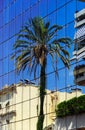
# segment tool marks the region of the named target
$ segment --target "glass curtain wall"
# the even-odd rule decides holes
[[[85,8],[85,2],[82,2],[78,0],[0,0],[0,86],[1,92],[3,88],[7,86],[11,86],[13,84],[17,84],[21,81],[25,82],[25,80],[29,80],[34,83],[36,87],[37,85],[38,87],[40,79],[39,77],[40,71],[40,67],[37,73],[37,80],[35,81],[33,77],[33,73],[30,77],[28,70],[23,71],[19,74],[17,74],[15,66],[15,59],[11,61],[11,57],[13,53],[17,53],[16,50],[13,50],[13,46],[17,38],[17,35],[21,29],[27,22],[30,19],[35,17],[36,16],[42,17],[44,21],[50,21],[51,25],[57,24],[63,26],[62,30],[59,31],[56,37],[56,38],[65,37],[69,37],[71,38],[73,42],[72,41],[71,49],[68,50],[70,54],[70,59],[72,59],[74,50],[75,48],[76,52],[78,48],[76,47],[75,46],[74,40],[74,36],[77,30],[74,26],[75,24],[75,19],[74,14],[78,11],[79,11]],[[54,59],[57,60],[56,66],[58,73],[58,78],[55,73],[56,73],[52,66],[51,60],[49,56],[48,55],[48,59],[47,63],[48,63],[46,71],[47,83],[46,89],[50,91],[46,94],[46,101],[44,107],[45,120],[44,123],[44,128],[46,128],[53,123],[54,123],[54,119],[49,120],[51,114],[55,113],[55,109],[51,113],[50,108],[51,103],[49,101],[49,97],[51,93],[55,91],[56,92],[60,91],[61,92],[65,94],[63,96],[67,102],[67,93],[72,93],[72,90],[78,88],[82,89],[82,94],[84,94],[85,90],[84,86],[75,83],[76,78],[75,80],[74,70],[76,66],[84,64],[85,66],[85,58],[81,58],[80,60],[76,59],[75,60],[71,60],[70,64],[70,69],[68,70],[63,64],[60,59]],[[34,94],[34,96],[32,95],[35,90],[31,87],[29,87],[28,96],[28,98],[24,97],[25,90],[22,87],[21,90],[17,90],[17,91],[21,91],[21,100],[19,101],[16,92],[15,97],[12,101],[13,92],[11,92],[11,96],[7,100],[5,94],[1,94],[0,97],[2,98],[1,102],[2,106],[4,106],[2,110],[0,109],[1,113],[4,113],[4,107],[5,109],[4,101],[6,105],[6,103],[11,100],[12,103],[11,108],[15,108],[17,112],[19,107],[19,113],[17,113],[16,116],[9,116],[9,114],[4,115],[3,117],[4,123],[0,122],[2,125],[0,123],[0,129],[7,130],[18,130],[18,128],[21,130],[27,130],[25,129],[32,130],[36,130],[37,116],[38,118],[37,106],[39,106],[39,95]],[[24,109],[23,102],[27,107],[29,109]],[[64,45],[63,48],[68,49]],[[77,92],[76,90],[75,96],[77,96]],[[56,103],[54,104],[57,104],[57,100]],[[8,93],[10,93],[9,90]],[[5,95],[5,100],[4,98]],[[36,102],[35,104],[33,103]]]

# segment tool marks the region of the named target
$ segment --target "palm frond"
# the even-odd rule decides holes
[[[45,24],[45,28],[48,29],[50,26],[50,22],[48,22]]]
[[[72,42],[73,41],[69,38],[61,38],[57,40],[55,40],[56,45],[58,41],[60,43],[61,43],[68,47],[69,49]]]
[[[16,61],[16,67],[19,68],[20,71],[25,69],[27,65],[31,71],[30,72],[33,70],[35,71],[34,73],[38,72],[37,71],[37,66],[40,65],[38,64],[43,65],[43,61],[47,56],[49,53],[52,59],[52,64],[54,64],[54,54],[55,54],[61,59],[64,64],[64,65],[68,66],[69,62],[69,52],[64,48],[62,47],[67,46],[65,47],[70,48],[71,43],[71,39],[67,37],[68,38],[62,38],[56,39],[57,34],[58,36],[57,32],[62,29],[62,26],[56,25],[56,24],[52,26],[51,25],[49,21],[45,23],[42,17],[35,17],[31,19],[30,19],[20,31],[18,35],[17,34],[17,39],[13,47],[14,50],[18,50],[15,55],[14,53],[11,58],[14,59],[15,57]],[[36,77],[36,74],[34,74],[35,76],[33,77]],[[54,65],[52,65],[53,67],[54,69]]]
[[[16,59],[17,60],[21,60],[29,56],[31,52],[29,51],[31,50],[26,49],[28,50],[22,51],[21,55],[17,56]]]
[[[20,47],[25,48],[27,48],[30,44],[31,43],[24,40],[17,40],[13,47],[13,49],[20,48]]]
[[[70,63],[69,59],[67,58],[65,57],[67,56],[63,56],[57,49],[56,52],[57,56],[61,59],[65,66],[69,69]]]
[[[54,25],[50,27],[48,31],[50,32],[54,30],[55,30],[55,32],[62,29],[62,26],[56,25]]]
[[[16,65],[17,71],[21,72],[20,71],[22,70],[23,72],[27,66],[30,66],[30,62],[32,62],[32,57],[28,56],[30,57],[26,57],[20,60],[19,61],[19,57],[17,57],[17,61],[15,65]]]

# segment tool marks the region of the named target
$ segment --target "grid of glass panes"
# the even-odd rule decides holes
[[[49,21],[52,23],[50,24],[55,24],[62,25],[63,29],[58,33],[58,37],[69,37],[74,40],[75,27],[74,29],[74,13],[84,8],[85,7],[85,3],[81,2],[77,0],[29,0],[0,0],[0,86],[1,90],[5,85],[17,84],[20,80],[21,79],[28,79],[31,81],[35,82],[32,75],[31,77],[26,73],[27,69],[25,72],[21,72],[18,76],[16,73],[16,69],[14,63],[16,62],[10,59],[13,52],[13,44],[15,43],[17,36],[18,32],[20,31],[21,27],[25,25],[29,18],[32,18],[36,16],[41,16],[45,21]],[[47,89],[53,91],[70,92],[72,88],[76,88],[78,87],[82,88],[83,93],[85,92],[84,87],[80,86],[77,86],[74,82],[74,78],[73,71],[75,66],[79,64],[84,64],[85,61],[81,60],[82,61],[75,61],[70,64],[70,70],[67,70],[60,60],[58,60],[57,68],[59,76],[60,77],[55,79],[55,72],[52,68],[49,57],[48,59],[47,74]],[[28,128],[29,130],[33,130],[31,128],[33,124],[33,119],[38,117],[37,116],[33,116],[31,109],[32,106],[30,105],[33,101],[38,99],[38,97],[33,97],[35,98],[31,99],[31,87],[30,90],[30,100],[25,101],[25,103],[29,103],[29,108],[30,106],[28,113],[30,113],[28,118],[27,119],[23,119],[23,115],[16,123],[16,119],[15,117],[15,121],[11,123],[11,130],[13,129],[12,125],[14,124],[12,123],[19,124],[21,128],[20,129],[24,130],[25,128],[24,123],[27,122]],[[72,57],[72,53],[74,49],[74,44],[72,44],[70,51],[69,49],[70,57],[71,58]],[[23,109],[21,104],[21,114],[23,114]],[[45,120],[45,127],[48,123],[48,120]],[[6,128],[6,124],[4,122],[3,128]],[[19,101],[17,104],[14,104],[15,106],[20,105]],[[45,115],[49,115],[51,113],[45,113]],[[37,82],[38,85],[39,80],[39,78],[36,82]],[[17,99],[15,97],[15,103]],[[67,100],[67,96],[65,95],[66,96],[66,100]],[[77,97],[77,92],[76,95]],[[10,120],[9,123],[10,125]],[[16,125],[15,128],[16,130]]]

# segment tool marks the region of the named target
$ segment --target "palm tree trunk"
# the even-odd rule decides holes
[[[45,73],[46,65],[46,60],[45,60],[43,65],[41,67],[40,82],[40,112],[38,118],[37,126],[37,130],[43,130],[44,116],[44,112],[43,108],[44,104],[45,93],[46,85],[46,77]]]

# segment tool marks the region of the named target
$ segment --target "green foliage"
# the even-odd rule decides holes
[[[79,97],[75,97],[67,101],[62,102],[59,104],[58,105],[55,111],[56,111],[56,116],[59,117],[63,117],[72,115],[79,114],[85,112],[85,95],[83,95]]]
[[[59,37],[61,38],[56,37],[59,31],[62,30],[63,27],[55,24],[51,26],[51,23],[49,21],[47,22],[44,21],[43,18],[39,17],[35,17],[33,18],[28,20],[28,21],[21,29],[17,36],[16,42],[14,43],[13,50],[16,50],[16,53],[13,53],[12,57],[11,55],[11,59],[15,59],[15,64],[17,72],[19,72],[24,71],[27,67],[28,69],[30,74],[33,73],[34,73],[34,77],[36,80],[36,75],[38,68],[42,65],[43,65],[44,60],[47,59],[48,55],[52,58],[52,62],[53,66],[56,66],[53,64],[55,63],[56,65],[55,59],[54,61],[54,56],[61,59],[61,60],[66,67],[69,68],[70,62],[70,58],[68,50],[71,46],[72,41],[71,40],[69,37]],[[55,70],[57,69],[54,67],[54,71]],[[66,46],[66,48],[63,47]],[[55,53],[52,53],[53,52]]]
[[[69,68],[70,64],[70,56],[68,50],[71,46],[71,39],[68,37],[59,37],[58,39],[58,31],[60,31],[63,27],[60,26],[55,24],[51,26],[51,24],[49,21],[47,22],[44,21],[43,18],[39,17],[35,17],[33,18],[28,20],[28,22],[22,28],[17,36],[17,39],[15,43],[14,44],[13,49],[16,50],[16,53],[13,53],[12,57],[10,58],[14,59],[15,57],[15,64],[17,72],[20,73],[20,72],[26,70],[24,69],[28,69],[29,73],[32,74],[33,72],[34,76],[34,79],[36,79],[37,71],[38,69],[38,72],[40,67],[40,93],[40,104],[39,108],[40,112],[39,114],[37,126],[37,130],[42,130],[43,128],[44,116],[44,112],[43,108],[44,104],[44,99],[46,92],[45,93],[46,85],[46,72],[47,62],[48,56],[50,56],[52,60],[52,64],[55,72],[55,70],[57,71],[55,66],[57,62],[57,59],[60,58],[64,65],[68,68]],[[55,58],[55,57],[57,57],[56,61]]]
[[[43,125],[44,119],[44,115],[39,115],[37,125],[37,130],[43,130]]]

